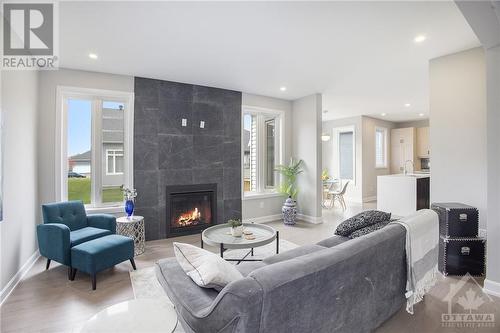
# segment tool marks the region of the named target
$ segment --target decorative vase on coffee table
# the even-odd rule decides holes
[[[243,227],[241,224],[240,226],[232,227],[231,228],[231,235],[234,237],[241,237],[243,233]]]
[[[297,209],[296,208],[296,202],[289,196],[285,201],[284,206],[283,204],[282,210],[283,220],[285,225],[294,225],[296,222]]]

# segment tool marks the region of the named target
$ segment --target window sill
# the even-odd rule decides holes
[[[276,192],[268,192],[270,193],[263,192],[265,193],[246,194],[245,193],[242,199],[244,201],[249,200],[253,200],[269,198],[280,197],[285,197],[281,194]]]
[[[119,213],[123,213],[125,214],[123,205],[118,205],[120,206],[113,206],[93,207],[85,207],[86,212],[89,214],[109,213],[112,214]]]

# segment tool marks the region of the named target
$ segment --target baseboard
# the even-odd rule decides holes
[[[18,284],[26,274],[29,271],[40,256],[39,252],[37,249],[23,265],[19,271],[18,271],[1,291],[0,296],[0,304],[1,306]]]
[[[271,222],[275,221],[282,220],[282,215],[280,214],[273,214],[275,215],[270,215],[252,218],[244,219],[243,222],[246,223],[256,223],[258,224]]]
[[[364,197],[363,199],[363,203],[375,201],[377,200],[377,196],[370,196],[368,197]]]
[[[297,219],[302,221],[305,222],[315,224],[319,224],[323,223],[322,217],[315,217],[302,214],[297,214]]]
[[[492,295],[498,297],[500,297],[500,283],[487,279],[484,280],[484,284],[483,291],[487,294]]]

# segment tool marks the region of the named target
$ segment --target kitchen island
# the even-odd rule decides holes
[[[419,174],[397,174],[381,176],[377,176],[377,209],[383,211],[392,213],[395,216],[406,216],[420,209],[430,208],[430,174],[421,173]]]

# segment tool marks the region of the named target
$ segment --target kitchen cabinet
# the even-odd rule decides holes
[[[428,158],[430,154],[429,135],[429,127],[420,127],[422,128],[417,128],[417,153],[418,157],[421,157]]]
[[[421,174],[410,174],[406,175],[400,174],[393,175],[377,176],[377,210],[390,212],[395,216],[407,216],[421,209],[428,209],[430,206],[430,176]]]
[[[406,161],[410,160],[414,164],[414,168],[411,167],[408,162],[408,167],[410,171],[418,170],[416,155],[416,130],[413,126],[408,128],[400,128],[391,130],[391,173],[402,173],[404,170],[404,165]]]

